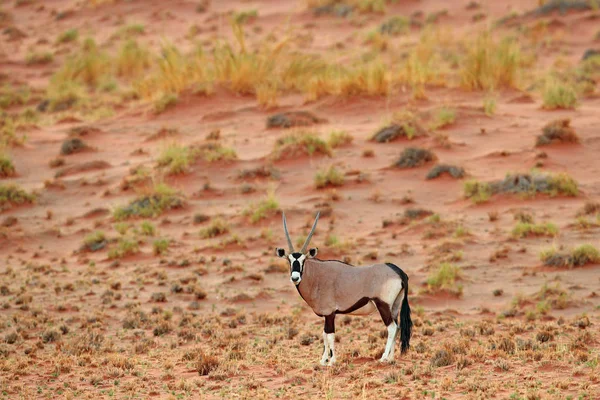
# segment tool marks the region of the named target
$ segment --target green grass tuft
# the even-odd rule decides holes
[[[485,183],[474,180],[470,180],[465,182],[463,188],[465,197],[470,199],[476,204],[487,202],[490,198],[492,194],[492,189],[488,183]]]
[[[538,224],[523,222],[518,222],[516,226],[514,227],[512,232],[512,236],[516,238],[522,238],[532,236],[546,236],[553,237],[558,234],[558,229],[555,224],[550,223]]]
[[[316,153],[324,154],[331,157],[332,153],[331,146],[326,142],[313,133],[305,132],[293,134],[280,138],[276,141],[275,146],[271,155],[275,160],[291,157],[296,157],[302,155],[308,155],[310,156]]]
[[[59,44],[67,43],[76,41],[79,37],[79,33],[77,29],[70,29],[58,35],[56,42]]]
[[[14,176],[16,172],[14,165],[11,159],[8,155],[3,148],[5,146],[0,146],[0,178],[4,178]]]
[[[167,252],[170,244],[170,239],[161,238],[154,241],[153,242],[153,251],[154,255],[161,255]]]
[[[317,189],[322,188],[329,186],[342,186],[344,183],[344,174],[338,170],[335,166],[331,166],[325,170],[319,170],[315,176],[315,185]]]
[[[155,236],[156,234],[156,227],[149,221],[143,221],[140,226],[141,232],[144,236]]]
[[[138,242],[135,238],[131,238],[124,236],[119,239],[116,248],[111,249],[108,254],[109,259],[122,258],[131,255],[137,254],[139,251],[139,246]]]
[[[175,175],[183,173],[187,171],[190,163],[193,161],[193,157],[189,147],[180,145],[176,143],[171,143],[162,149],[161,153],[157,160],[158,167],[163,167],[167,169],[169,174]]]
[[[179,208],[183,206],[183,200],[176,190],[163,183],[155,185],[149,193],[139,196],[136,200],[132,201],[129,205],[116,208],[112,216],[117,220],[122,220],[134,217],[152,218],[160,215],[165,211],[175,208]]]
[[[211,238],[227,233],[230,229],[228,224],[224,220],[220,218],[216,218],[211,222],[209,226],[201,230],[200,235],[203,239]]]
[[[540,259],[545,265],[557,267],[567,267],[571,268],[585,265],[590,263],[595,264],[600,263],[600,252],[597,248],[590,244],[583,244],[571,250],[571,253],[560,253],[554,248],[545,250],[540,253]]]
[[[27,65],[44,65],[52,63],[54,59],[53,53],[47,52],[40,53],[36,52],[31,52],[27,54],[25,61]]]
[[[548,109],[574,109],[578,103],[576,90],[568,83],[554,78],[550,78],[546,80],[543,90],[543,108]]]
[[[253,204],[246,210],[243,212],[250,215],[250,219],[252,223],[256,223],[274,213],[279,210],[279,203],[275,195],[274,190],[269,190],[269,191],[265,199],[261,200],[259,203]]]
[[[436,116],[435,114],[435,119],[432,124],[432,129],[440,129],[448,126],[454,123],[456,119],[456,112],[453,108],[443,107],[437,111]]]
[[[428,289],[431,292],[447,291],[451,293],[459,295],[462,294],[462,285],[456,283],[461,277],[461,271],[460,267],[447,263],[441,263],[438,269],[431,273],[428,277],[426,281]]]
[[[329,136],[328,144],[331,148],[335,148],[351,144],[353,140],[353,136],[349,134],[345,131],[332,131]]]
[[[8,209],[13,206],[31,203],[35,200],[35,196],[26,192],[15,184],[0,184],[0,211]]]

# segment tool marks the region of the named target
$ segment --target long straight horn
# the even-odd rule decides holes
[[[302,248],[301,253],[305,253],[312,237],[315,231],[320,214],[320,211],[319,211],[316,216],[316,218],[313,225],[311,230],[307,237],[307,238]]]
[[[289,252],[292,253],[294,252],[294,249],[291,238],[290,237],[287,226],[286,219],[284,212],[282,212],[283,224],[284,230],[288,244],[289,248]]]

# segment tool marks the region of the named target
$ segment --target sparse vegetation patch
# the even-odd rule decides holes
[[[407,111],[394,114],[391,124],[384,127],[379,130],[373,135],[372,140],[382,143],[393,141],[399,138],[413,139],[415,137],[423,135],[427,132],[425,130],[421,125],[417,117],[414,113]]]
[[[488,183],[484,183],[473,180],[465,182],[464,191],[465,197],[470,198],[476,203],[487,201],[494,194],[503,193],[520,194],[526,196],[534,196],[537,194],[547,194],[553,197],[559,195],[572,197],[577,196],[579,192],[577,182],[571,177],[564,173],[553,174],[541,173],[533,173],[531,174],[509,174],[502,180]]]
[[[279,113],[268,117],[266,124],[267,128],[281,128],[304,127],[326,122],[326,120],[317,116],[309,111],[288,111],[290,112]]]
[[[0,212],[10,208],[14,206],[31,203],[35,200],[35,196],[26,192],[15,184],[0,184]]]
[[[395,167],[402,168],[413,168],[418,167],[430,162],[437,160],[437,158],[434,153],[429,150],[421,148],[409,147],[404,150],[399,159],[394,165]]]
[[[556,267],[568,267],[570,268],[582,266],[592,263],[593,264],[600,263],[600,252],[597,248],[590,244],[584,244],[574,248],[570,253],[562,253],[553,248],[548,250],[542,251],[540,254],[540,258],[544,265]]]
[[[426,179],[433,179],[437,178],[443,174],[447,174],[456,179],[464,178],[465,172],[463,168],[456,166],[444,164],[437,164],[427,173]]]
[[[458,283],[462,275],[461,270],[458,266],[447,263],[442,263],[436,270],[431,273],[427,279],[427,291],[434,293],[436,292],[445,291],[452,294],[461,295],[463,290],[462,285]]]
[[[113,215],[116,220],[121,220],[136,217],[152,218],[160,215],[165,211],[182,207],[184,203],[182,196],[178,194],[176,190],[162,183],[154,186],[151,193],[143,195],[139,197],[128,205],[116,208]]]
[[[310,156],[314,154],[319,153],[324,155],[331,156],[332,152],[330,145],[325,141],[317,136],[313,133],[305,132],[300,133],[295,133],[278,139],[272,152],[271,157],[276,160],[301,156],[306,155]]]
[[[536,146],[542,146],[558,142],[565,143],[579,143],[579,138],[574,129],[570,125],[570,119],[559,119],[550,122],[543,127],[542,131],[542,135],[538,136],[536,140]]]
[[[536,224],[524,222],[520,222],[513,228],[512,235],[513,237],[520,238],[532,236],[547,236],[552,237],[558,235],[558,228],[553,223]]]

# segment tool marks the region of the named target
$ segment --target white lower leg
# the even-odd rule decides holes
[[[329,365],[330,365],[334,364],[336,360],[336,356],[334,346],[335,337],[334,333],[331,333],[326,335],[327,337],[328,347],[331,354],[331,356],[329,360]]]
[[[395,322],[393,320],[392,322],[387,328],[388,332],[388,336],[385,349],[380,361],[384,361],[391,360],[389,356],[393,357],[393,349],[397,330],[397,326]]]
[[[323,332],[324,352],[322,357],[321,362],[320,360],[321,365],[326,365],[329,357],[329,347],[327,338],[327,334],[323,331]]]

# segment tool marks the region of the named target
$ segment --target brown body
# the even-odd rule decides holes
[[[308,258],[304,263],[304,269],[301,282],[297,287],[301,296],[317,315],[326,316],[335,313],[349,313],[357,315],[365,315],[377,310],[371,299],[378,299],[397,307],[401,298],[397,301],[398,294],[403,289],[401,277],[386,264],[376,264],[368,266],[352,266],[339,261],[327,261]],[[361,301],[366,304],[359,307]],[[393,309],[392,314],[396,314]]]

